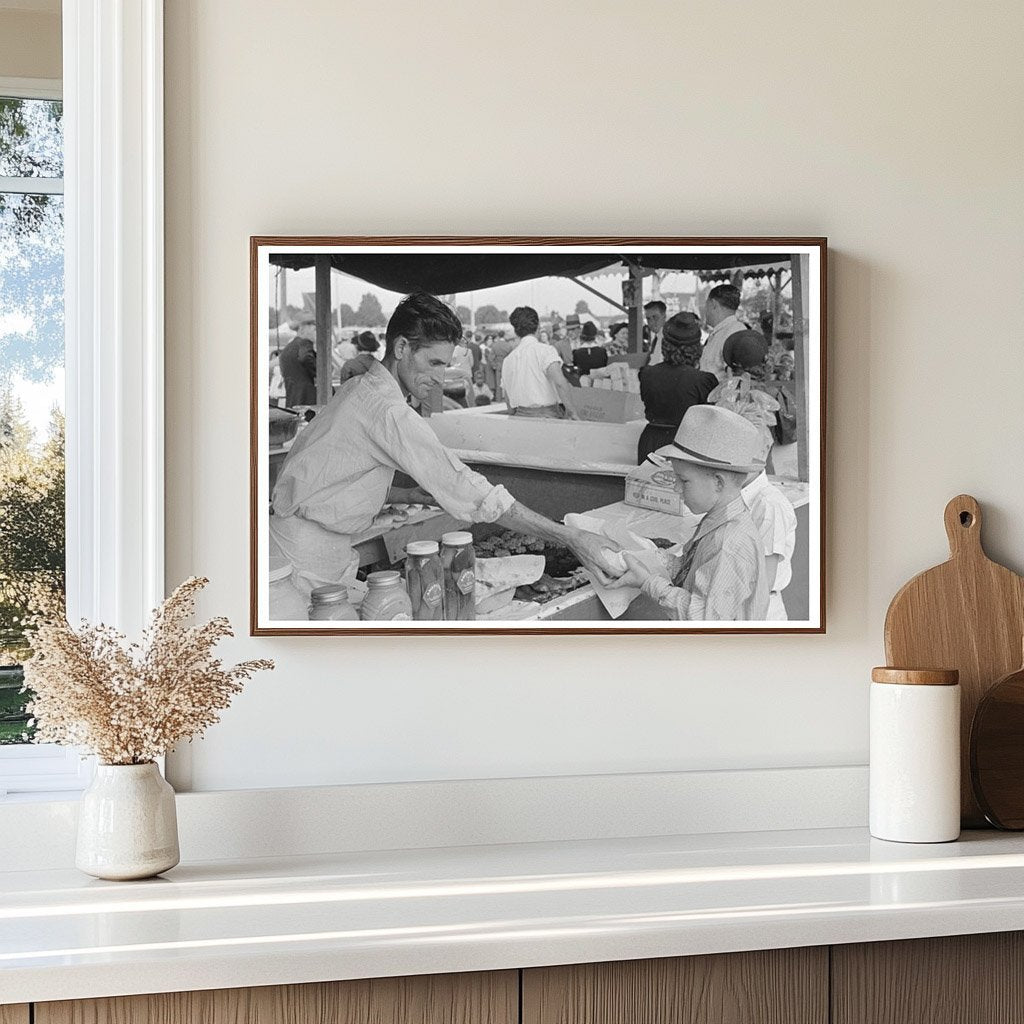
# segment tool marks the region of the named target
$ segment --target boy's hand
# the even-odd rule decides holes
[[[608,584],[609,588],[615,589],[623,587],[641,588],[652,576],[660,576],[669,580],[667,569],[656,568],[661,565],[660,559],[656,564],[650,564],[642,560],[633,552],[623,551],[622,555],[627,565],[627,572]]]

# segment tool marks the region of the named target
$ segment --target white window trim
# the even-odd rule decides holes
[[[0,96],[28,99],[62,100],[63,96],[62,81],[58,79],[11,77],[0,76]]]
[[[49,88],[50,93],[25,98],[59,98],[63,91],[65,136],[65,252],[67,592],[68,618],[105,622],[137,637],[151,609],[164,597],[163,426],[163,0],[63,0],[63,83],[16,79],[22,89]],[[65,791],[87,784],[92,764],[61,748],[11,747],[0,761],[0,792]]]

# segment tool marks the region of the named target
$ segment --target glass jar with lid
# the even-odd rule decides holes
[[[455,531],[443,535],[441,539],[441,559],[444,576],[444,618],[449,621],[476,620],[475,587],[475,555],[472,533]]]
[[[344,584],[330,584],[313,589],[310,595],[310,603],[308,609],[308,618],[312,621],[358,621],[359,615],[350,602],[348,590]]]
[[[406,548],[406,579],[414,620],[427,621],[443,619],[443,572],[439,551],[439,544],[435,541],[424,540],[410,542]]]
[[[368,589],[360,608],[360,618],[365,621],[410,621],[412,617],[412,606],[399,572],[394,570],[387,570],[368,574],[366,581]]]
[[[292,573],[292,567],[287,563],[275,566],[272,559],[269,575],[269,618],[275,622],[303,621],[308,619],[309,600],[295,584]]]

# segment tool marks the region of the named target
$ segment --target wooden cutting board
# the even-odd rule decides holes
[[[981,542],[982,514],[978,502],[970,495],[958,495],[947,504],[944,515],[951,559],[912,578],[892,599],[885,619],[885,647],[888,666],[899,668],[958,668],[962,693],[961,728],[961,813],[963,827],[983,827],[987,824],[972,792],[970,773],[970,732],[975,710],[990,686],[1020,666],[1021,639],[1024,634],[1024,578],[986,557]]]

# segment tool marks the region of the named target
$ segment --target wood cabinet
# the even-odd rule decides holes
[[[0,1024],[142,1024],[1011,1024],[1024,1021],[1024,933],[994,934],[750,952],[514,970],[36,1003],[33,1017],[28,1006],[0,1006]]]
[[[780,1024],[824,1024],[828,1018],[828,949],[822,948],[789,949],[535,969],[523,971],[522,1024]]]
[[[149,995],[35,1004],[34,1024],[518,1024],[518,971],[425,976]]]
[[[1015,932],[832,946],[831,980],[833,1024],[989,1024],[1011,1024],[1024,1021],[1024,934]]]

